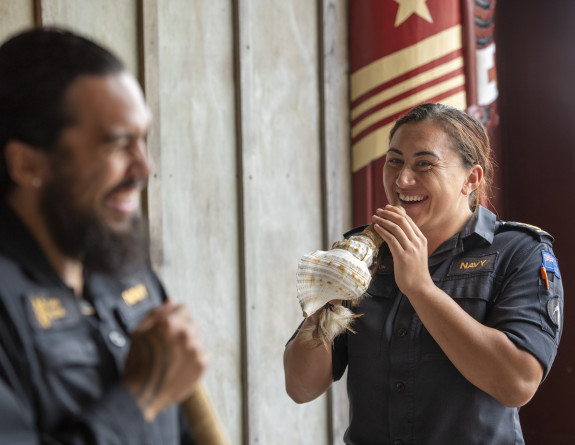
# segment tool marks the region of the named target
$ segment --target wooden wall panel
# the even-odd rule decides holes
[[[212,361],[204,378],[232,443],[241,443],[242,427],[241,349],[238,241],[234,79],[232,14],[231,3],[225,0],[200,1],[173,0],[158,5],[159,90],[161,120],[161,171],[162,212],[163,277],[170,292],[176,300],[189,302]]]
[[[36,23],[68,27],[111,48],[141,81],[155,119],[147,141],[155,166],[143,208],[150,220],[153,260],[173,299],[189,303],[212,361],[204,380],[233,444],[339,444],[348,419],[344,382],[329,396],[304,405],[297,405],[285,394],[282,358],[284,345],[302,319],[295,288],[295,276],[298,259],[310,251],[328,247],[351,225],[349,130],[348,121],[346,0],[295,1],[265,0],[170,0],[0,0],[0,38]]]
[[[24,29],[34,25],[34,0],[0,0],[0,41],[4,41],[8,37]]]
[[[325,397],[304,405],[296,405],[285,393],[282,357],[284,344],[302,318],[296,297],[295,276],[298,259],[304,254],[320,247],[323,242],[319,116],[318,55],[318,18],[317,3],[304,0],[271,3],[267,0],[246,0],[238,2],[239,58],[240,65],[243,190],[245,225],[245,244],[244,248],[247,339],[248,430],[246,444],[327,444],[327,414]]]
[[[99,0],[95,1],[85,0],[36,0],[40,3],[41,11],[41,21],[43,25],[50,25],[66,27],[94,39],[109,48],[122,59],[130,71],[134,74],[138,74],[138,44],[137,21],[137,0]]]
[[[322,113],[323,151],[323,160],[324,172],[322,176],[324,184],[323,197],[325,205],[324,248],[328,248],[351,228],[352,220],[351,172],[350,133],[349,117],[345,109],[349,107],[347,29],[347,0],[323,0],[321,4],[320,30],[318,31],[321,38],[320,55],[320,87],[322,102],[320,109]],[[330,415],[332,436],[331,443],[341,445],[343,434],[347,428],[349,417],[349,406],[347,396],[346,375],[333,385],[330,393],[331,411]]]

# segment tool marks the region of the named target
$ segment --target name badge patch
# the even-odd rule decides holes
[[[162,303],[161,296],[153,285],[145,276],[137,276],[123,283],[125,288],[121,291],[121,299],[118,308],[121,319],[124,324],[124,328],[130,333],[136,326],[146,315],[151,310]]]
[[[452,262],[448,275],[457,275],[473,273],[478,273],[488,271],[493,271],[494,269],[497,256],[497,253],[491,254],[479,257],[473,257],[457,259]]]
[[[559,271],[557,258],[550,252],[542,249],[542,264],[544,268],[545,268],[547,272],[553,272],[558,279],[562,278]]]
[[[139,284],[122,291],[122,297],[127,306],[132,306],[148,298],[149,296],[147,288],[144,284]]]

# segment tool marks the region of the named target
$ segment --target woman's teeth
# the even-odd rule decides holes
[[[426,198],[423,196],[411,196],[400,194],[399,193],[399,197],[401,201],[410,202],[417,202],[422,201]]]

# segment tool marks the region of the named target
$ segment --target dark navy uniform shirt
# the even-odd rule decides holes
[[[145,266],[121,279],[90,273],[85,278],[84,298],[79,298],[62,281],[46,260],[36,242],[11,210],[0,201],[0,444],[79,444],[136,445],[151,444],[174,445],[194,443],[185,428],[179,407],[173,406],[164,411],[151,423],[146,423],[133,397],[120,382],[125,360],[130,344],[129,334],[149,311],[162,303],[165,298],[161,285],[153,273]]]
[[[342,334],[334,341],[333,358],[333,376],[337,381],[348,368],[347,382],[350,405],[350,424],[345,436],[345,444],[376,445],[405,445],[414,444],[437,445],[515,445],[524,443],[517,409],[506,407],[465,379],[449,360],[425,328],[407,298],[399,290],[394,279],[393,261],[389,249],[383,246],[366,297],[355,311],[365,315],[355,320],[353,327],[357,334]],[[532,226],[497,221],[493,213],[480,206],[463,230],[442,244],[428,260],[429,270],[435,284],[449,295],[469,314],[483,324],[504,332],[514,344],[535,356],[543,367],[546,376],[555,357],[562,329],[563,292],[559,269],[551,248],[552,236]],[[544,263],[545,274],[540,270]]]

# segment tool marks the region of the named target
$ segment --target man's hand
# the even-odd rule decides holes
[[[136,399],[147,421],[152,421],[158,413],[170,405],[182,402],[190,396],[207,365],[207,358],[204,352],[193,321],[186,307],[168,302],[154,310],[141,322],[132,334],[132,343],[126,362],[123,382]]]

